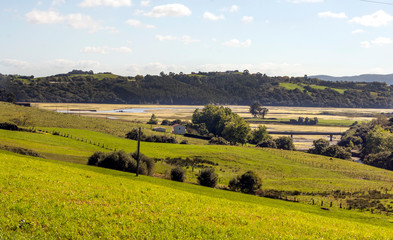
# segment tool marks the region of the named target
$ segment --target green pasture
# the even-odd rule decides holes
[[[94,238],[109,239],[320,239],[393,239],[392,217],[334,208],[329,211],[320,209],[320,207],[269,199],[243,194],[180,183],[144,176],[137,177],[133,174],[93,167],[30,157],[21,156],[0,151],[0,222],[0,239],[90,239]]]
[[[312,88],[320,90],[323,90],[330,87],[315,85],[308,85],[302,84],[286,83],[280,82],[282,83],[279,83],[281,87],[283,87],[289,90],[291,90],[298,89],[302,91],[304,90],[304,86],[308,86]],[[329,88],[341,93],[339,94],[344,94],[344,90],[345,91],[348,89],[331,88]]]
[[[352,125],[355,121],[356,120],[336,119],[324,119],[318,118],[318,122],[317,125],[320,126],[340,126],[347,127]],[[266,119],[258,118],[245,118],[245,121],[248,122],[264,124],[289,124],[290,120],[290,118],[273,118],[275,119],[269,118],[264,118]],[[314,117],[312,116],[307,116],[312,119]],[[313,126],[311,125],[304,125],[307,126]],[[295,118],[293,119],[297,120],[299,119]]]
[[[249,170],[254,170],[262,177],[264,189],[270,189],[309,192],[315,191],[320,192],[326,190],[330,191],[339,189],[348,191],[386,188],[391,189],[391,183],[393,179],[393,172],[359,164],[353,162],[304,153],[270,149],[263,149],[252,147],[204,145],[193,145],[171,144],[141,142],[141,152],[150,157],[160,159],[181,157],[182,159],[199,157],[219,164],[214,166],[220,178],[219,184],[226,186],[230,179]],[[47,158],[83,164],[87,164],[87,158],[96,151],[105,151],[122,150],[133,153],[136,149],[136,141],[130,140],[88,130],[49,128],[40,129],[49,132],[58,132],[61,136],[39,133],[29,133],[0,130],[0,141],[9,145],[31,149],[40,153]],[[161,161],[156,164],[156,173],[166,178],[171,166]],[[200,169],[198,168],[193,169],[189,168],[187,172],[187,182],[196,183],[196,175]]]

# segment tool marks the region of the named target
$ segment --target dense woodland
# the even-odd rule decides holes
[[[365,107],[384,108],[393,107],[393,92],[391,86],[380,82],[363,83],[355,82],[341,82],[323,81],[315,78],[301,77],[271,77],[264,74],[251,74],[246,70],[242,72],[235,71],[227,72],[202,72],[190,74],[174,73],[155,75],[124,77],[108,73],[95,74],[91,71],[87,72],[75,70],[69,73],[39,78],[32,76],[6,75],[0,75],[0,88],[5,92],[14,94],[17,101],[42,102],[111,103],[144,104],[188,104],[192,105],[217,104],[226,104],[249,105],[254,102],[258,102],[265,106],[272,106],[276,105],[289,106],[347,107]],[[288,83],[301,87],[292,89],[284,85]]]

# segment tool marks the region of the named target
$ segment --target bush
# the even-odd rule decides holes
[[[351,159],[351,153],[347,151],[346,150],[345,148],[337,145],[332,145],[328,147],[322,152],[322,156],[323,155],[336,158],[344,159],[348,160]]]
[[[321,138],[317,140],[314,140],[313,143],[314,147],[308,150],[308,153],[317,154],[321,154],[328,148],[330,144],[328,140]]]
[[[106,156],[107,155],[103,152],[95,152],[93,155],[88,158],[88,163],[86,164],[91,165],[97,166],[98,162],[102,161]]]
[[[12,123],[8,123],[6,122],[4,123],[0,123],[0,129],[8,130],[17,131],[19,129],[18,126]]]
[[[176,167],[172,169],[170,175],[171,180],[172,180],[180,182],[184,182],[186,178],[185,170],[184,169],[179,167]]]
[[[218,179],[218,175],[214,172],[214,168],[206,168],[208,169],[203,169],[200,173],[197,178],[200,185],[214,188],[216,186]]]
[[[295,150],[294,144],[293,143],[293,139],[290,137],[283,136],[274,140],[276,144],[278,149],[289,150]]]
[[[6,145],[0,145],[0,149],[15,153],[29,156],[45,158],[42,156],[37,152],[32,150],[19,147],[10,146]]]
[[[232,179],[229,183],[229,188],[234,191],[240,191],[244,193],[248,193],[250,194],[255,193],[256,190],[260,189],[262,185],[262,181],[258,175],[252,171],[248,171],[242,175]]]
[[[92,165],[107,168],[123,171],[129,172],[136,173],[137,167],[136,153],[131,154],[127,154],[123,151],[117,151],[109,153],[97,152],[90,156],[88,160],[88,165]],[[154,160],[151,159],[140,153],[140,159],[139,174],[146,175],[152,175],[154,170]]]
[[[256,145],[256,147],[269,148],[277,148],[276,142],[273,139],[269,138],[267,139],[266,139],[260,142]]]
[[[229,142],[225,139],[221,137],[214,137],[209,140],[209,144],[216,145],[229,145]]]
[[[183,140],[179,143],[182,144],[188,144],[188,140],[184,139],[186,140]]]

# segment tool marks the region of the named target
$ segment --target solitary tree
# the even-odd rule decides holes
[[[254,102],[250,107],[249,112],[255,117],[262,116],[260,117],[265,118],[266,113],[267,115],[268,109],[261,106],[262,105],[256,102]]]
[[[158,124],[158,120],[155,115],[156,114],[152,114],[150,120],[146,123],[149,124]]]

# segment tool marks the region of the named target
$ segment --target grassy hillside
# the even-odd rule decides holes
[[[2,210],[0,214],[0,239],[89,239],[93,238],[114,239],[248,239],[256,238],[261,239],[391,239],[393,235],[392,219],[386,216],[336,209],[329,211],[321,210],[320,207],[267,199],[248,195],[213,189],[143,176],[137,177],[131,174],[94,167],[21,156],[0,151],[0,206]]]

